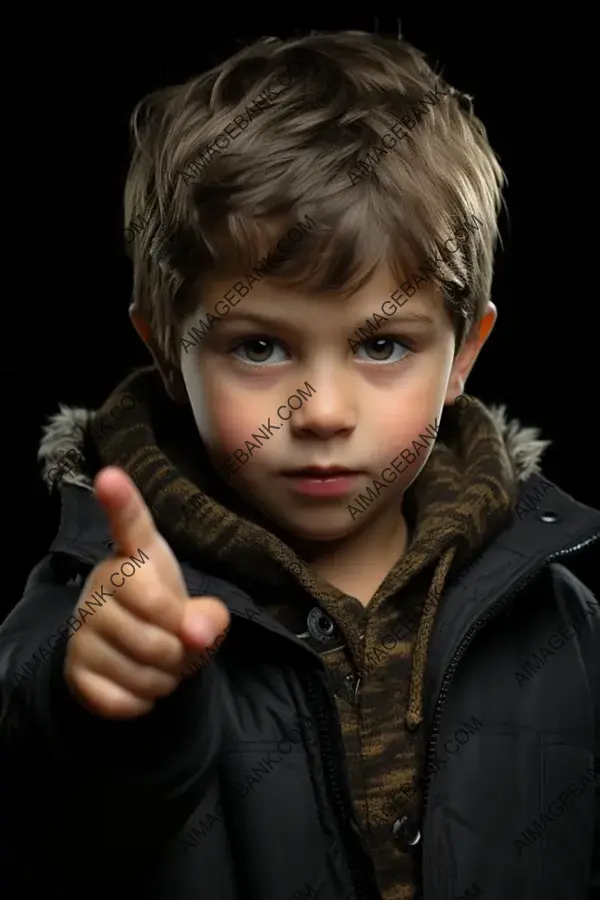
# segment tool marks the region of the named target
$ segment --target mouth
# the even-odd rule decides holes
[[[348,468],[334,466],[336,467],[308,467],[301,469],[287,470],[282,473],[287,477],[305,479],[326,480],[331,480],[360,474],[359,470],[348,469]]]
[[[340,499],[350,493],[359,480],[359,475],[364,474],[359,471],[335,466],[337,467],[309,467],[302,469],[292,470],[282,473],[292,491],[297,494],[314,499],[319,498],[326,500]]]

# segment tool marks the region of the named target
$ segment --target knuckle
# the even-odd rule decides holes
[[[87,583],[84,587],[84,591],[88,588],[88,590],[100,584],[104,580],[105,582],[114,569],[118,559],[115,556],[104,559],[96,565],[88,577]]]
[[[177,641],[174,637],[173,641],[169,640],[169,636],[149,627],[143,636],[143,643],[139,641],[139,648],[141,653],[151,661],[157,661],[173,657],[177,649]]]
[[[122,603],[136,612],[144,611],[144,616],[152,619],[156,618],[157,613],[165,601],[165,597],[156,592],[156,588],[150,585],[148,579],[149,573],[139,571],[136,576],[125,581],[124,585],[115,593],[115,599],[120,598]],[[151,580],[156,581],[156,577]]]
[[[169,696],[178,687],[180,679],[174,675],[170,675],[163,673],[162,681],[158,682],[153,695],[155,698]]]
[[[119,685],[120,690],[119,694],[113,693],[105,693],[101,689],[92,687],[81,693],[86,705],[90,710],[110,719],[124,719],[140,715],[150,710],[153,705],[153,698],[140,697]]]
[[[124,631],[122,627],[115,633],[115,644],[126,647],[128,656],[137,662],[151,666],[174,668],[182,654],[181,643],[175,636],[162,632],[150,625],[143,625]]]
[[[147,616],[152,619],[157,619],[169,600],[165,595],[156,594],[155,592],[147,591],[142,595],[139,589],[142,584],[140,580],[136,593],[136,597],[139,597],[141,603],[142,599],[144,610]],[[136,586],[132,585],[132,589]]]
[[[73,635],[67,643],[66,647],[65,660],[64,666],[66,670],[73,671],[84,657],[81,651],[79,643],[75,640],[78,635]]]
[[[151,668],[146,667],[138,669],[135,679],[136,683],[135,693],[145,700],[168,695],[174,690],[177,685],[178,681],[174,676]]]
[[[127,687],[112,678],[109,682],[118,690],[114,692],[98,683],[93,672],[78,664],[69,666],[65,666],[65,678],[74,696],[88,711],[106,718],[117,719],[123,719],[143,715],[152,709],[154,697],[139,697]]]
[[[90,698],[90,690],[88,681],[86,677],[86,673],[82,666],[72,661],[65,666],[65,676],[71,688],[78,694],[86,698]]]
[[[131,698],[124,699],[119,699],[115,697],[104,697],[99,701],[98,706],[103,716],[107,718],[118,719],[137,717],[149,711],[153,705],[151,702],[131,696]]]

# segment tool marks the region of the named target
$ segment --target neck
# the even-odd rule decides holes
[[[322,578],[342,591],[358,599],[366,606],[389,571],[405,552],[408,542],[408,527],[404,516],[395,504],[377,518],[365,524],[364,528],[358,529],[345,538],[329,542],[294,542],[293,549],[309,563],[312,570]]]

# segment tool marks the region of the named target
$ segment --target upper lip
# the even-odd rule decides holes
[[[307,466],[302,468],[285,470],[284,475],[308,475],[325,476],[337,474],[344,474],[355,473],[359,470],[349,468],[342,466],[330,466],[326,467],[316,466]]]

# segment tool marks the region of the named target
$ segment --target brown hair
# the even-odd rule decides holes
[[[350,30],[333,34],[315,33],[295,40],[260,39],[206,73],[180,85],[159,90],[139,102],[130,119],[135,146],[125,189],[125,221],[133,237],[126,240],[134,265],[133,303],[148,321],[158,343],[171,362],[179,365],[178,326],[199,302],[191,288],[202,273],[251,268],[292,224],[309,216],[314,226],[269,276],[308,291],[356,291],[386,261],[401,282],[430,259],[427,275],[442,291],[456,330],[459,347],[489,300],[504,174],[469,98],[449,86],[408,42]],[[452,237],[456,250],[440,253],[441,245]]]

